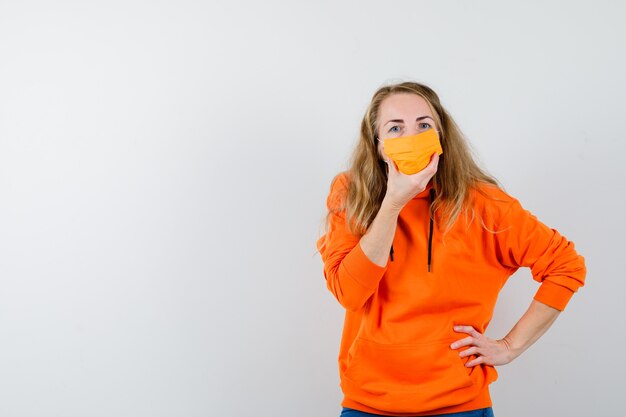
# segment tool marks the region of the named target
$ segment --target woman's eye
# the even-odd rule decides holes
[[[424,122],[422,123],[420,123],[420,129],[425,130],[429,129],[432,126],[428,123]]]
[[[395,125],[396,126],[392,126],[389,130],[391,132],[398,132],[399,130],[399,126]],[[394,130],[395,129],[397,130]]]

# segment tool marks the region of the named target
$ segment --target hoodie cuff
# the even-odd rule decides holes
[[[372,262],[363,251],[359,242],[348,255],[346,255],[342,263],[342,266],[350,277],[351,276],[354,280],[367,289],[375,289],[378,285],[382,277],[387,269],[387,265],[382,267]]]
[[[563,311],[574,293],[574,292],[567,288],[553,283],[554,282],[544,280],[535,294],[534,299],[559,310]]]

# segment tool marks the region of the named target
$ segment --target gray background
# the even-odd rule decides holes
[[[374,90],[388,82],[414,80],[432,85],[469,138],[479,160],[529,210],[570,239],[587,260],[588,280],[547,334],[513,363],[498,368],[500,379],[490,386],[497,417],[615,415],[621,410],[625,379],[624,273],[624,130],[626,7],[620,1],[466,1],[326,2],[2,1],[0,13],[0,416],[339,416],[341,395],[336,363],[344,311],[325,286],[321,260],[313,247],[320,232],[330,180],[345,164],[357,138],[360,120]],[[501,339],[526,310],[538,286],[526,269],[513,276],[501,293],[487,336]]]

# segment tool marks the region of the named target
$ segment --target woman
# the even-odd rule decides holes
[[[488,386],[498,378],[495,366],[510,363],[545,333],[584,281],[586,273],[584,258],[576,253],[573,243],[538,220],[474,162],[463,135],[432,89],[422,84],[407,82],[380,88],[374,95],[362,121],[360,138],[348,171],[335,176],[327,201],[328,211],[325,235],[316,242],[322,256],[327,287],[346,310],[339,360],[341,387],[344,395],[342,416],[426,416],[431,415],[494,416]],[[530,267],[533,278],[541,284],[527,311],[507,335],[498,341],[485,336],[500,289],[519,267]]]

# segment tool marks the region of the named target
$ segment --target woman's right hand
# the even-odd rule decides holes
[[[432,177],[433,177],[437,170],[439,156],[436,151],[431,158],[430,162],[423,170],[411,175],[407,175],[399,171],[394,161],[385,154],[385,161],[388,167],[388,173],[387,190],[382,204],[386,204],[391,208],[399,212],[413,197],[423,191]]]

